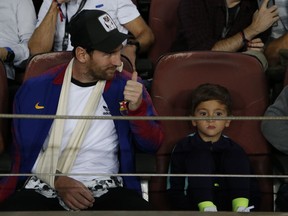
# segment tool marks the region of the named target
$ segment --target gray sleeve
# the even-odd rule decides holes
[[[286,154],[288,154],[288,121],[286,120],[263,120],[261,125],[261,129],[263,134],[270,144],[271,144],[277,149],[282,152]],[[265,113],[265,116],[288,116],[288,86],[282,90],[282,91],[273,104],[268,107]]]
[[[19,0],[19,2],[17,6],[17,10],[15,15],[17,20],[17,24],[18,36],[19,41],[18,42],[14,44],[9,46],[14,52],[15,54],[14,65],[20,67],[24,67],[23,62],[24,61],[28,59],[30,54],[29,51],[28,46],[28,42],[30,38],[34,31],[36,22],[36,15],[34,7],[32,0]]]

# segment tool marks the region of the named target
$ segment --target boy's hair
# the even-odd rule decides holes
[[[216,100],[225,105],[227,110],[228,115],[231,115],[232,109],[232,100],[229,91],[224,87],[220,85],[216,84],[205,83],[200,85],[195,89],[193,90],[192,95],[191,107],[190,114],[194,115],[196,107],[202,102],[203,102],[211,100]]]

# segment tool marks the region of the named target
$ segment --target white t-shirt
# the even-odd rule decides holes
[[[18,67],[23,67],[26,65],[22,63],[29,58],[29,50],[27,44],[30,38],[34,31],[36,23],[36,16],[35,11],[32,0],[0,0],[0,30],[0,47],[10,47],[14,51],[15,55],[14,61],[14,65]],[[5,64],[6,71],[8,79],[9,78],[14,80],[15,74],[14,68],[7,64]]]
[[[122,25],[131,21],[140,16],[140,14],[137,8],[131,0],[88,0],[82,10],[85,9],[97,9],[102,10],[108,13],[116,24],[119,31],[126,34],[129,31]],[[59,15],[58,16],[55,35],[54,40],[54,51],[62,51],[62,44],[65,31],[65,18],[62,22]],[[81,0],[71,0],[68,4],[67,9],[67,13],[65,4],[61,4],[61,8],[65,16],[67,15],[69,22],[71,17],[75,14],[79,7]],[[39,11],[38,17],[37,26],[38,27],[44,18],[50,7],[52,0],[44,0]],[[71,45],[69,38],[68,50],[72,50],[73,48]]]
[[[104,173],[111,174],[115,174],[119,172],[118,149],[118,138],[113,120],[96,120],[92,120],[90,127],[82,144],[76,159],[70,173],[74,173],[79,174],[79,173],[100,174]],[[67,115],[73,115],[80,116],[85,106],[92,91],[95,86],[85,87],[81,87],[71,83],[68,102],[68,111]],[[78,119],[65,120],[61,149],[62,150],[65,148],[77,123]],[[101,98],[95,114],[97,116],[111,116],[107,105],[102,96]],[[82,182],[89,181],[98,177],[94,175],[75,175],[70,177]],[[33,168],[33,172],[35,172],[37,161]],[[44,144],[47,145],[49,135]]]

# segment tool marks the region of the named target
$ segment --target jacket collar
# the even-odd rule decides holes
[[[64,64],[63,64],[56,67],[56,68],[60,70],[60,71],[56,76],[53,81],[53,84],[58,85],[62,85],[63,83],[65,72],[68,65],[68,63]],[[112,81],[115,77],[116,74],[115,74],[113,79],[108,81],[106,81],[106,85],[105,86],[104,91],[107,91],[111,85]]]

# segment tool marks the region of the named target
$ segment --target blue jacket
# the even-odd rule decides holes
[[[55,115],[67,64],[55,67],[43,75],[26,81],[21,87],[15,96],[14,105],[14,114],[20,114],[43,115]],[[163,136],[159,122],[150,120],[146,121],[133,120],[129,121],[125,120],[114,120],[115,125],[119,141],[119,151],[120,173],[135,173],[134,149],[135,143],[140,150],[152,153],[157,151],[161,144]],[[13,171],[21,173],[30,173],[51,126],[53,119],[40,119],[16,118],[13,120],[14,158]],[[112,81],[107,81],[103,95],[112,116],[121,116],[119,102],[124,100],[123,92],[127,80],[131,78],[131,73],[125,72],[121,72],[116,71],[115,76]],[[128,111],[127,115],[132,116],[154,116],[156,114],[149,95],[144,89],[142,105],[135,111]],[[125,187],[141,192],[140,183],[138,177],[127,177],[123,177]],[[45,107],[41,109],[36,109],[35,104]]]

